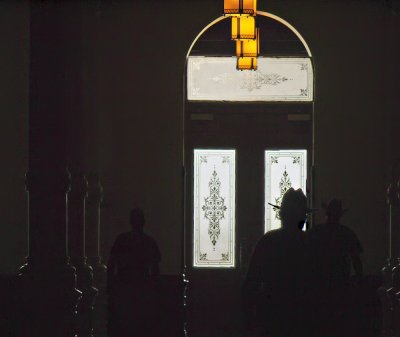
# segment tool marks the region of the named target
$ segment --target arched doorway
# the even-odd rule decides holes
[[[281,18],[267,12],[258,12],[257,20],[261,32],[259,66],[257,71],[237,71],[234,45],[230,38],[230,21],[223,17],[216,19],[197,36],[188,52],[185,70],[184,134],[185,196],[185,249],[184,258],[185,272],[190,282],[188,295],[190,306],[190,334],[194,336],[240,336],[242,331],[240,300],[240,289],[253,248],[264,232],[280,225],[271,207],[266,206],[268,202],[279,203],[279,199],[288,187],[302,188],[312,198],[314,87],[314,76],[312,55],[305,41],[295,28]]]

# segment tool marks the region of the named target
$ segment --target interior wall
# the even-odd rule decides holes
[[[159,241],[163,257],[162,271],[169,273],[179,272],[181,259],[181,213],[182,207],[181,152],[182,76],[186,51],[197,34],[208,22],[221,15],[222,2],[210,1],[119,3],[103,8],[99,20],[97,47],[95,57],[97,90],[94,96],[100,116],[99,131],[100,147],[99,157],[105,191],[104,219],[107,224],[105,246],[108,250],[116,233],[127,228],[128,212],[131,205],[144,205],[148,216],[148,231]],[[393,98],[387,93],[395,79],[390,70],[388,31],[389,11],[378,1],[332,1],[318,2],[272,1],[267,4],[259,1],[259,9],[271,12],[289,21],[302,33],[312,50],[316,68],[315,137],[316,195],[317,205],[334,197],[340,198],[350,210],[343,219],[344,223],[355,230],[363,244],[365,268],[368,273],[377,273],[384,263],[387,253],[388,220],[385,196],[390,160],[388,133],[390,123],[388,117]],[[323,212],[318,212],[316,221],[324,221]]]
[[[364,248],[363,260],[367,273],[378,273],[388,254],[388,208],[386,204],[385,192],[388,182],[388,167],[391,163],[391,156],[389,146],[389,111],[394,103],[389,93],[396,77],[392,70],[391,47],[392,42],[388,40],[390,15],[381,2],[365,1],[353,1],[351,2],[324,2],[319,5],[313,4],[297,7],[297,11],[308,12],[307,16],[295,18],[296,6],[292,7],[294,11],[288,18],[304,35],[312,50],[316,67],[315,140],[315,158],[316,174],[315,179],[316,207],[334,197],[342,199],[345,207],[350,209],[343,218],[343,223],[355,230]],[[317,221],[324,221],[323,211],[317,214]]]
[[[201,29],[222,13],[222,0],[197,1],[151,1],[90,3],[84,17],[84,82],[85,130],[86,170],[100,171],[104,189],[104,201],[102,209],[103,235],[103,254],[105,258],[117,233],[128,229],[129,209],[135,206],[144,206],[147,216],[147,230],[159,243],[162,255],[161,272],[177,274],[181,270],[182,192],[182,91],[185,56],[192,41]],[[397,63],[399,49],[396,42],[399,20],[383,7],[381,1],[259,1],[259,9],[271,12],[287,20],[299,30],[309,44],[315,60],[317,81],[316,86],[315,121],[316,205],[333,197],[342,198],[345,206],[351,209],[342,221],[355,230],[364,246],[364,260],[367,273],[378,273],[387,256],[388,220],[385,191],[388,180],[388,167],[398,151],[393,143],[399,108],[395,87],[398,83],[399,67]],[[1,184],[0,255],[0,272],[14,271],[22,263],[26,250],[26,194],[24,190],[24,176],[27,164],[27,113],[28,109],[29,11],[26,3],[0,3],[0,37],[3,47],[0,56],[0,102],[1,118],[0,129],[3,164],[0,169]],[[318,221],[323,221],[323,212],[317,215]]]
[[[22,263],[27,252],[27,196],[24,183],[27,166],[28,142],[28,93],[29,85],[28,81],[29,63],[29,8],[26,2],[21,1],[17,2],[0,2],[0,43],[2,47],[0,51],[0,151],[1,155],[0,178],[0,273],[14,273]]]
[[[96,130],[97,143],[92,150],[98,152],[87,166],[98,165],[104,188],[104,201],[102,210],[104,254],[105,258],[117,234],[129,229],[129,210],[135,206],[144,207],[147,219],[145,230],[157,240],[162,254],[161,273],[180,273],[182,264],[182,146],[182,80],[186,53],[194,37],[218,12],[218,4],[210,2],[214,9],[201,2],[151,2],[142,2],[132,4],[125,2],[102,7],[93,19],[96,24],[88,26],[88,45],[87,87],[89,91],[87,105],[95,109],[98,116]]]

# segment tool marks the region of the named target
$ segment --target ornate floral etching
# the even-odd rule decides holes
[[[303,96],[307,97],[308,95],[308,89],[300,89],[300,95]]]
[[[199,71],[200,69],[201,64],[203,63],[202,60],[194,60],[192,63],[193,70],[195,70]]]
[[[275,86],[289,80],[287,77],[280,75],[276,73],[263,73],[259,71],[255,71],[253,72],[244,72],[240,74],[240,88],[245,89],[251,91],[255,89],[260,89],[264,85],[268,85]],[[225,84],[229,82],[236,81],[237,78],[228,73],[221,73],[223,74],[213,76],[211,79],[215,82],[221,84]]]
[[[213,81],[220,84],[225,84],[233,80],[233,76],[231,74],[227,73],[221,73],[223,74],[213,76],[211,79]]]
[[[309,58],[278,58],[258,57],[258,71],[245,71],[241,72],[236,70],[236,57],[215,57],[191,56],[188,61],[187,86],[188,100],[203,101],[313,101],[313,67]]]
[[[199,260],[202,261],[207,261],[207,253],[200,253],[199,256]]]
[[[220,268],[231,268],[235,266],[235,165],[235,150],[223,149],[194,149],[193,178],[193,267]]]
[[[279,183],[280,192],[280,196],[274,199],[277,206],[280,206],[282,201],[282,199],[287,190],[288,190],[292,187],[292,183],[287,171],[285,167],[285,169],[281,179]],[[279,209],[274,207],[275,214],[275,218],[278,219],[280,219],[279,214]]]
[[[275,86],[287,81],[289,79],[276,73],[268,74],[264,74],[259,71],[255,71],[253,72],[246,72],[243,76],[243,80],[240,85],[240,89],[246,89],[249,91],[251,91],[262,88],[262,86]]]
[[[294,156],[293,159],[293,164],[300,164],[300,160],[301,160],[300,156]]]
[[[292,184],[289,176],[287,172],[286,167],[280,182],[279,185],[281,193],[281,198],[286,192],[286,191],[292,187]]]
[[[224,214],[227,208],[224,204],[224,199],[220,195],[220,181],[217,172],[214,170],[210,179],[209,184],[210,193],[209,197],[205,198],[205,203],[201,209],[205,212],[204,215],[209,221],[209,225],[208,232],[209,236],[214,247],[214,249],[220,234],[220,227],[219,223],[222,218],[224,218]]]
[[[222,159],[222,163],[230,163],[230,157],[228,156],[223,156]]]
[[[200,92],[200,88],[198,87],[193,87],[192,90],[192,94],[195,96],[199,94]]]
[[[300,65],[300,70],[303,71],[308,71],[308,64],[304,63]]]
[[[282,201],[283,196],[290,187],[296,189],[300,188],[304,191],[306,191],[307,170],[307,150],[267,150],[265,154],[265,230],[267,231],[280,228],[281,224],[279,217],[279,208],[272,207],[267,203],[271,203],[280,206]]]

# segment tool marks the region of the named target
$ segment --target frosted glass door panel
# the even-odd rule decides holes
[[[265,231],[276,229],[281,227],[281,222],[278,215],[278,211],[268,204],[269,203],[279,206],[286,191],[292,187],[295,189],[301,188],[306,195],[307,165],[307,150],[267,150],[265,153]]]
[[[204,267],[227,268],[235,266],[235,150],[199,149],[194,149],[194,232],[193,267]]]

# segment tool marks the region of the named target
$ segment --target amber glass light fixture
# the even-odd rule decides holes
[[[237,70],[257,70],[257,58],[259,54],[259,30],[256,26],[256,12],[257,0],[224,0],[224,14],[231,17],[231,25],[232,27],[231,38],[236,41]]]
[[[240,70],[257,70],[257,58],[255,57],[238,57],[237,60],[237,69]]]
[[[242,39],[255,39],[256,37],[256,28],[255,17],[251,16],[237,16],[231,18],[232,22],[232,38],[233,40]]]
[[[256,10],[257,0],[224,0],[224,14],[227,15],[252,15],[252,16],[256,15]]]
[[[245,40],[237,40],[236,43],[236,56],[239,57],[257,57],[259,54],[259,29],[257,29],[256,32],[256,37],[255,39]]]

